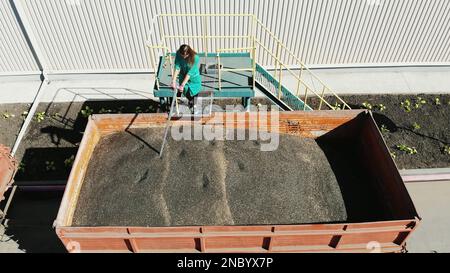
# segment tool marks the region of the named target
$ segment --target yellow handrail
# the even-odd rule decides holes
[[[256,20],[257,24],[263,28],[277,43],[277,45],[279,45],[292,57],[293,57],[296,62],[297,60],[297,65],[299,65],[301,70],[305,69],[307,71],[317,80],[328,90],[347,107],[351,110],[350,106],[346,103],[321,80],[318,76],[314,73],[295,55],[271,32],[268,28],[264,26],[260,20],[255,17],[254,20]]]
[[[151,63],[155,72],[155,79],[157,87],[158,90],[159,88],[159,80],[156,74],[157,72],[157,70],[155,60],[156,58],[152,49],[162,49],[167,50],[166,57],[168,53],[169,55],[170,53],[170,48],[166,47],[167,46],[153,45],[147,45],[148,49],[149,47],[150,55],[151,55],[150,58]],[[171,70],[173,69],[172,60],[170,56],[169,57],[169,64],[171,68]]]
[[[285,68],[297,81],[303,84],[306,88],[306,90],[310,89],[314,94],[326,103],[329,107],[333,109],[333,105],[332,107],[327,101],[322,98],[311,88],[310,88],[308,84],[307,84],[296,75],[293,72],[290,68],[285,65],[275,56],[263,45],[258,41],[255,42],[258,44],[270,55],[278,62],[280,62],[281,66]],[[280,85],[281,87],[281,83],[280,81]],[[306,93],[305,96],[306,98]],[[306,102],[305,103],[306,105]]]
[[[217,52],[221,53],[220,52],[234,51],[247,50],[251,50],[254,48],[252,47],[243,47],[239,48],[223,48],[217,49]]]

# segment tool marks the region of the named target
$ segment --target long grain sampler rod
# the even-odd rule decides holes
[[[163,151],[166,141],[168,132],[170,125],[174,107],[176,99],[177,99],[177,91],[178,90],[174,89],[174,95],[173,95],[170,109],[168,118],[165,129],[163,141],[160,152],[159,156],[162,157]]]

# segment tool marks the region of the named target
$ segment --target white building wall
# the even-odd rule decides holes
[[[444,0],[232,0],[12,0],[20,7],[27,22],[28,31],[33,33],[45,69],[51,72],[71,71],[76,72],[93,72],[100,71],[125,72],[148,71],[151,65],[145,43],[150,31],[151,19],[158,13],[253,13],[273,32],[307,65],[331,67],[361,65],[369,66],[386,65],[412,65],[417,64],[450,65],[450,0]],[[8,24],[8,31],[3,26],[0,31],[7,32],[6,39],[0,39],[1,55],[0,71],[30,71],[36,69],[33,59],[23,42],[23,36],[14,24],[8,6],[9,1],[1,0],[1,25]],[[232,34],[245,32],[246,22],[230,24],[225,17],[209,23],[209,29]],[[190,25],[180,17],[165,31],[182,32],[184,27],[202,33],[198,23]],[[265,43],[271,43],[263,34],[259,37]],[[229,46],[238,45],[236,40],[229,40]]]
[[[1,0],[0,3],[0,74],[28,74],[39,73],[39,68],[24,35],[14,10],[9,1],[5,0]]]

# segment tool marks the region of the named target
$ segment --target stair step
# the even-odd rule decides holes
[[[256,63],[256,72],[258,73],[268,82],[275,88],[277,94],[269,90],[265,87],[263,83],[258,80],[255,81],[258,83],[258,88],[275,103],[282,109],[286,111],[301,110],[312,110],[312,108],[303,102],[300,98],[295,95],[290,91],[283,85],[281,85],[281,95],[278,99],[278,93],[280,89],[280,83],[266,70],[260,65]]]

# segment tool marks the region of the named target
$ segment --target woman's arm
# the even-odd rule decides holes
[[[187,74],[182,82],[181,86],[185,87],[183,86],[189,81],[190,77],[190,76],[191,75]]]
[[[181,67],[180,66],[180,60],[178,54],[176,54],[174,65],[174,69],[172,75],[172,83],[171,87],[174,89],[178,88],[177,87],[177,82],[178,76],[180,72]]]
[[[170,87],[175,88],[176,88],[176,84],[177,80],[180,70],[176,68],[175,68],[172,74],[173,75],[172,78],[172,86]]]
[[[183,91],[184,89],[185,84],[189,81],[190,77],[190,76],[191,75],[187,74],[181,84],[178,88],[179,91]]]

